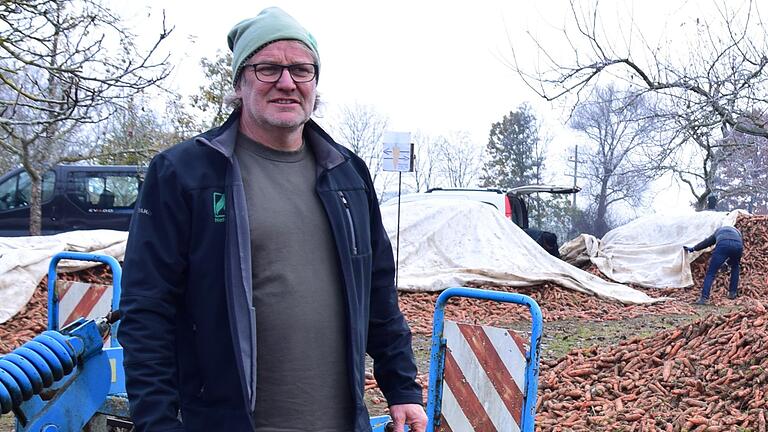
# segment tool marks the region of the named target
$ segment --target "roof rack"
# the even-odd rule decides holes
[[[432,188],[428,189],[425,193],[430,193],[436,191],[467,191],[492,192],[504,194],[503,190],[492,188],[444,188],[438,187],[436,188]]]

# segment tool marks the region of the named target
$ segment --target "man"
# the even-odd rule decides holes
[[[260,432],[339,431],[369,431],[370,423],[363,399],[366,349],[374,360],[374,374],[390,405],[390,412],[398,432],[408,423],[414,431],[424,431],[426,423],[408,327],[398,307],[391,245],[383,227],[371,178],[363,161],[336,143],[310,119],[316,102],[320,63],[315,39],[289,15],[277,8],[267,8],[255,18],[242,21],[229,32],[228,43],[232,53],[236,109],[223,125],[158,154],[150,165],[132,224],[126,253],[121,309],[124,314],[119,334],[125,355],[126,384],[136,431],[256,431]]]
[[[689,253],[701,250],[709,247],[715,244],[704,280],[701,295],[696,304],[703,305],[708,303],[711,287],[718,271],[727,260],[731,268],[729,291],[727,295],[729,299],[735,299],[738,294],[738,289],[740,266],[740,261],[743,251],[743,245],[741,233],[736,228],[728,226],[724,226],[719,228],[710,236],[701,242],[692,247],[684,246],[684,249]]]

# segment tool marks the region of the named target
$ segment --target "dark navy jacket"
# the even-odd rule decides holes
[[[714,233],[710,236],[694,246],[692,249],[695,251],[703,250],[722,241],[729,240],[736,241],[742,244],[742,237],[740,231],[734,227],[727,226],[717,228]]]
[[[124,348],[127,391],[136,431],[251,431],[256,389],[256,330],[252,300],[250,242],[244,192],[238,164],[233,154],[239,116],[236,111],[222,126],[158,154],[150,164],[131,226],[123,271],[121,306],[123,316],[118,337]],[[399,309],[394,284],[394,262],[390,243],[384,229],[370,174],[361,159],[336,143],[311,120],[305,126],[304,137],[314,151],[318,166],[316,189],[328,216],[338,252],[346,301],[348,341],[347,357],[349,377],[356,406],[355,431],[370,431],[368,414],[363,401],[365,351],[374,358],[374,373],[389,404],[422,403],[421,389],[415,382],[416,368],[411,347],[411,333]]]

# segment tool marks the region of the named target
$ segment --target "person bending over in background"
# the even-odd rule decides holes
[[[233,54],[234,110],[226,123],[158,154],[150,164],[131,226],[126,254],[121,309],[124,313],[118,337],[124,348],[126,385],[135,431],[368,432],[370,423],[363,396],[366,351],[374,359],[374,374],[389,404],[397,432],[407,423],[414,432],[425,432],[426,421],[408,325],[399,309],[394,277],[394,259],[368,169],[361,159],[331,139],[310,117],[316,105],[320,61],[315,39],[289,15],[277,8],[267,8],[256,17],[239,22],[227,36]]]
[[[727,261],[731,268],[730,281],[728,295],[728,299],[735,299],[738,294],[738,289],[740,266],[740,262],[743,252],[743,245],[742,236],[739,230],[733,227],[727,226],[719,228],[710,236],[699,243],[692,247],[684,246],[684,249],[689,253],[705,249],[715,244],[704,280],[701,295],[696,304],[706,304],[709,300],[710,292],[712,284],[720,267]]]

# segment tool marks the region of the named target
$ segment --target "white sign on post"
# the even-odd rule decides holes
[[[409,172],[413,171],[412,160],[413,162],[413,147],[411,143],[411,132],[385,132],[383,142],[384,143],[382,161],[383,171],[404,172]]]

